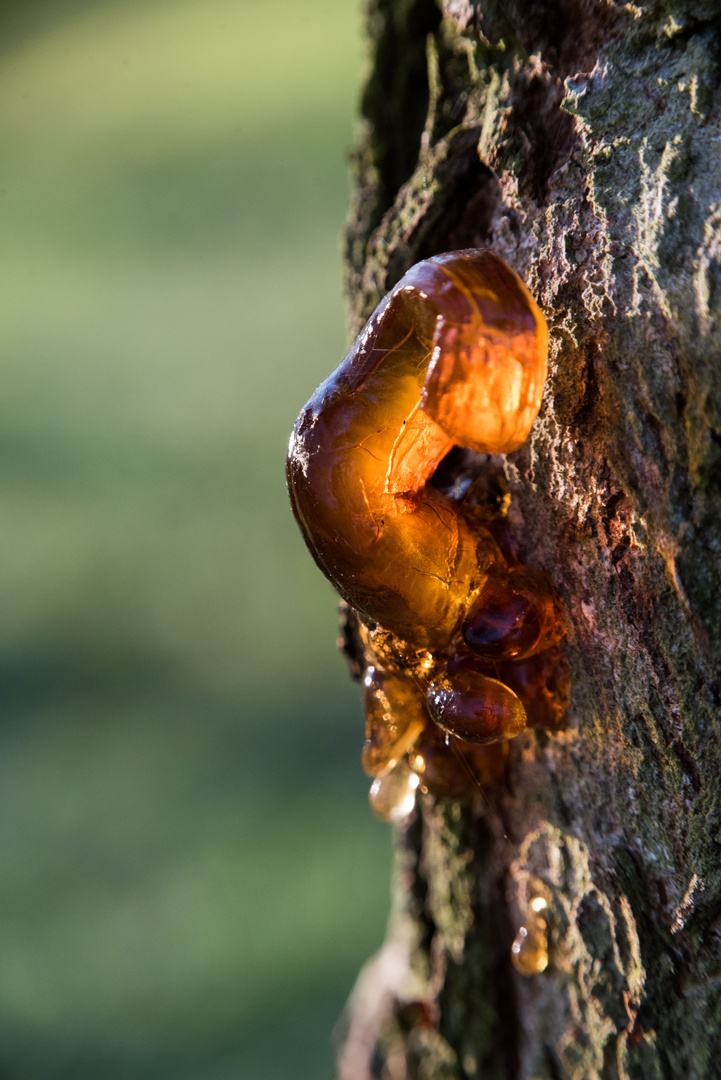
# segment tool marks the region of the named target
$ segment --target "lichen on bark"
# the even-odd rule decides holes
[[[348,1036],[338,1065],[341,1080],[484,1077],[488,1080],[703,1080],[718,1075],[721,1045],[721,12],[715,2],[560,0],[371,0],[372,62],[355,162],[356,191],[347,232],[347,279],[352,332],[414,261],[455,247],[490,246],[523,276],[547,317],[551,334],[551,372],[541,413],[528,444],[507,460],[514,524],[525,560],[549,571],[565,603],[573,687],[569,730],[555,736],[528,732],[515,741],[507,783],[467,804],[423,801],[412,824],[398,833],[394,908],[387,945],[367,970],[345,1020]],[[517,877],[532,872],[550,892],[550,967],[542,974],[523,979],[510,965],[510,945],[518,925]]]

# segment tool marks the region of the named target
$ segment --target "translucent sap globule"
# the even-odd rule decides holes
[[[411,749],[427,722],[427,715],[423,701],[417,691],[415,684],[399,675],[390,675],[375,667],[370,667],[365,671],[363,682],[366,723],[366,739],[362,754],[362,763],[366,772],[373,776],[383,775],[396,765],[406,752]]]

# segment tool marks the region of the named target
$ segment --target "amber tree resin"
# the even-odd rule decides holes
[[[558,599],[545,572],[517,563],[503,520],[505,507],[485,507],[474,482],[445,489],[431,479],[454,446],[489,455],[506,454],[522,446],[539,410],[547,369],[547,327],[542,314],[520,278],[494,252],[471,249],[441,255],[414,265],[378,306],[340,366],[322,384],[299,415],[290,442],[286,471],[293,511],[316,562],[352,610],[349,617],[363,658],[367,732],[362,764],[375,778],[373,804],[391,819],[398,816],[383,789],[398,791],[398,805],[412,806],[415,789],[451,796],[465,794],[476,779],[500,772],[504,758],[488,746],[513,738],[528,724],[557,728],[568,703],[568,673],[558,646],[564,632]],[[410,773],[418,782],[398,781]]]

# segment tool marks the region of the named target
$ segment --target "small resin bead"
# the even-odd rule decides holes
[[[376,777],[371,786],[369,794],[369,802],[375,814],[383,820],[398,824],[406,819],[414,810],[417,790],[420,783],[419,777],[407,765],[402,763],[381,777]]]
[[[514,738],[526,727],[526,714],[523,704],[515,693],[498,680],[474,671],[469,667],[462,667],[447,675],[441,674],[429,687],[427,700],[432,717],[440,727],[464,740],[481,743],[489,743]]]
[[[394,767],[402,756],[410,749],[428,721],[428,715],[424,702],[413,683],[396,675],[390,675],[377,668],[370,667],[365,670],[363,682],[363,693],[366,718],[366,739],[362,754],[363,769],[371,776],[382,775]]]
[[[545,970],[549,963],[547,918],[549,903],[548,890],[536,879],[530,879],[540,887],[529,889],[529,896],[525,905],[524,924],[519,929],[511,949],[511,956],[514,967],[521,975],[528,976],[539,974]]]
[[[523,659],[547,649],[561,639],[564,632],[561,609],[550,582],[544,571],[534,567],[520,566],[502,574],[491,575],[470,611],[463,625],[463,636],[468,647],[483,658],[489,660]]]
[[[548,964],[547,933],[545,920],[539,917],[529,920],[530,927],[521,926],[512,946],[512,961],[515,968],[521,975],[528,976],[538,974],[544,971]]]

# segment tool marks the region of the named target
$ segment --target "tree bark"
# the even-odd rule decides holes
[[[347,233],[348,290],[353,333],[412,263],[445,250],[491,246],[524,278],[546,315],[551,333],[550,373],[542,411],[526,446],[506,460],[514,524],[524,559],[550,573],[565,604],[573,691],[568,730],[557,734],[528,732],[514,741],[506,783],[468,803],[423,798],[408,826],[397,831],[394,903],[386,946],[362,973],[345,1017],[338,1076],[342,1079],[622,1080],[704,1080],[721,1076],[721,197],[721,13],[717,0],[443,0],[371,0],[372,69],[362,102],[362,133],[355,156],[356,192]],[[511,965],[511,942],[525,919],[528,880],[541,883],[548,896],[549,966],[543,973],[524,978]]]

